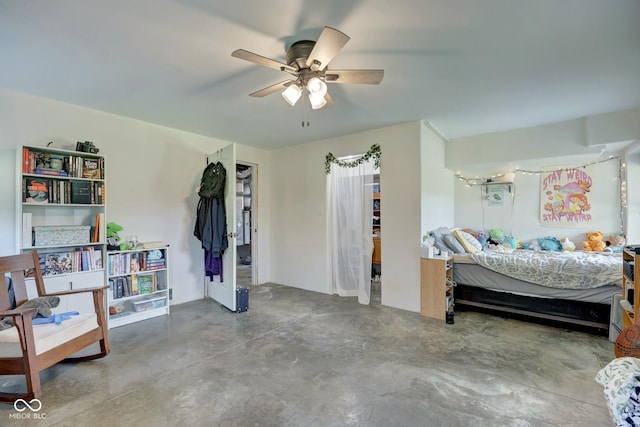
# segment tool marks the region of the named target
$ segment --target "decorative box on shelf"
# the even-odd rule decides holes
[[[34,226],[35,246],[53,246],[64,245],[85,244],[90,243],[90,226]]]

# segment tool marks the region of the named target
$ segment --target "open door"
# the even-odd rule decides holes
[[[225,199],[226,223],[227,227],[226,232],[228,240],[228,247],[225,251],[222,257],[222,281],[219,276],[214,276],[214,280],[210,281],[206,275],[204,279],[205,283],[206,295],[212,298],[227,308],[232,311],[236,311],[236,240],[237,236],[236,229],[236,161],[235,144],[231,144],[209,155],[209,161],[214,161],[222,163],[226,171]]]

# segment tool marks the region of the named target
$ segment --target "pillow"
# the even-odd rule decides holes
[[[616,425],[627,425],[625,422],[627,418],[636,419],[640,418],[640,409],[638,401],[638,393],[640,390],[640,359],[633,357],[621,357],[613,360],[606,366],[600,370],[596,376],[596,381],[604,387],[604,394],[608,405],[609,411]]]
[[[480,242],[471,234],[465,231],[455,229],[452,233],[463,247],[468,253],[476,253],[482,251],[482,246]]]
[[[445,251],[449,252],[453,250],[444,242],[444,236],[450,234],[450,230],[445,227],[441,227],[434,230],[429,233],[434,239],[434,245],[441,251],[439,252]]]
[[[451,234],[447,234],[449,235],[444,236],[444,242],[445,242],[447,246],[449,246],[454,253],[466,253],[465,249],[463,247],[455,236]]]

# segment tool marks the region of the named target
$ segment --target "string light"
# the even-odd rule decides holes
[[[626,171],[626,164],[622,162],[621,156],[610,156],[609,158],[591,162],[579,166],[542,170],[533,170],[517,168],[507,173],[494,174],[489,178],[476,176],[472,178],[465,177],[458,171],[455,175],[458,179],[464,181],[467,187],[482,185],[490,183],[494,183],[496,179],[503,178],[509,174],[521,173],[528,176],[546,174],[552,171],[562,171],[566,172],[573,169],[584,168],[611,161],[619,161],[618,174],[620,208],[619,217],[621,233],[624,233],[624,212],[627,207],[627,192]],[[623,178],[623,172],[625,172],[625,176]],[[501,183],[499,181],[495,183]]]

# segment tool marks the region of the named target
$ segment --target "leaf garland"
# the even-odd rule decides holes
[[[341,167],[346,167],[351,168],[359,166],[366,162],[370,159],[374,159],[374,165],[376,169],[380,167],[380,163],[381,149],[379,144],[374,144],[367,152],[360,157],[352,161],[345,161],[337,159],[332,153],[327,153],[325,160],[325,173],[328,175],[331,171],[331,164],[333,163]]]

